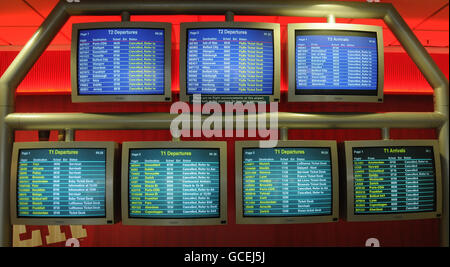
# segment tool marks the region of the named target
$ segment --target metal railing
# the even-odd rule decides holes
[[[15,107],[14,95],[17,87],[59,31],[71,16],[90,15],[121,15],[125,13],[131,15],[161,15],[194,14],[224,15],[229,18],[235,15],[257,15],[338,18],[359,18],[382,19],[397,38],[434,90],[434,112],[398,112],[367,114],[329,114],[279,113],[279,128],[284,130],[315,128],[322,129],[355,128],[436,128],[439,136],[443,181],[443,213],[440,230],[441,246],[448,246],[449,222],[449,129],[448,116],[449,82],[392,4],[376,3],[286,0],[232,0],[188,1],[184,0],[168,1],[124,0],[92,0],[69,3],[69,1],[61,0],[4,73],[0,80],[0,246],[11,246],[11,239],[9,182],[12,146],[15,130],[85,129],[107,130],[112,129],[169,129],[170,123],[175,116],[167,113],[100,114],[78,113],[44,113],[22,114],[14,113]]]

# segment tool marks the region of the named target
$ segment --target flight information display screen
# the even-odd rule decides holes
[[[77,67],[78,73],[78,95],[160,95],[164,94],[164,77],[165,62],[164,58],[165,52],[164,33],[164,29],[145,29],[139,28],[135,29],[115,28],[109,29],[83,29],[79,31]]]
[[[376,33],[352,31],[310,30],[297,30],[295,33],[295,56],[296,94],[323,94],[346,95],[354,94],[361,95],[377,95],[378,79],[378,54]]]
[[[69,218],[102,217],[106,216],[105,202],[106,196],[106,149],[82,148],[52,148],[48,149],[20,149],[18,163],[17,194],[17,217],[43,217],[50,218],[65,217]]]
[[[273,30],[254,29],[221,28],[207,29],[187,29],[187,48],[186,57],[187,65],[186,82],[187,94],[238,95],[272,95],[274,88],[274,43]]]
[[[243,217],[298,216],[332,215],[332,180],[331,153],[330,148],[319,148],[315,147],[295,148],[282,147],[284,148],[243,148],[243,213]]]
[[[153,148],[151,149],[130,149],[129,154],[129,217],[138,218],[214,218],[220,217],[220,149],[194,149],[190,148],[178,149],[167,149]]]
[[[353,148],[354,197],[354,201],[355,205],[354,210],[356,215],[367,214],[378,214],[434,211],[436,208],[436,180],[433,146],[389,146],[387,147],[369,147]]]

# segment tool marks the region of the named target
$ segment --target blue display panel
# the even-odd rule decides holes
[[[186,82],[187,94],[233,95],[272,95],[274,88],[274,30],[252,29],[222,28],[216,29],[187,29],[187,63]]]
[[[129,217],[138,218],[220,218],[220,149],[154,149],[130,149],[129,154]]]
[[[296,40],[295,45],[296,94],[307,94],[362,95],[377,95],[378,83],[378,54],[376,33],[349,31],[313,30],[296,30],[295,35]]]
[[[164,33],[164,29],[128,29],[124,28],[116,29],[85,29],[79,30],[78,57],[77,61],[78,77],[78,95],[160,95],[164,94],[164,75],[165,63],[164,58],[165,52]]]
[[[40,217],[53,218],[65,217],[70,218],[105,217],[106,213],[105,205],[106,193],[105,189],[106,181],[106,149],[76,148],[67,149],[63,148],[55,148],[53,149],[20,149],[19,154],[17,188],[17,217],[23,217],[36,218]]]
[[[318,215],[332,215],[332,176],[330,148],[243,148],[243,217],[311,216]]]
[[[436,210],[436,178],[433,147],[429,146],[418,147],[400,146],[389,146],[385,147],[373,147],[353,148],[354,197],[354,201],[355,205],[354,210],[355,215],[370,214],[405,213],[412,212],[427,212]]]

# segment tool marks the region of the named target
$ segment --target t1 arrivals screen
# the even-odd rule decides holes
[[[243,212],[244,217],[294,216],[332,215],[332,180],[331,153],[330,148],[292,148],[284,147],[282,148],[243,148],[243,155]]]
[[[273,94],[274,86],[274,39],[272,30],[254,29],[220,28],[221,29],[187,29],[187,68],[186,86],[188,94],[245,95],[269,95]]]
[[[387,147],[369,147],[353,148],[354,197],[355,209],[355,214],[375,214],[396,213],[415,212],[434,211],[436,207],[435,193],[436,187],[435,183],[436,176],[435,172],[433,147],[429,146],[391,146]]]
[[[48,218],[65,217],[69,218],[106,217],[105,203],[106,195],[106,149],[76,148],[52,148],[50,149],[20,149],[19,154],[17,188],[17,207],[18,217],[44,217]]]
[[[164,76],[165,62],[164,58],[165,52],[164,33],[164,29],[132,29],[118,28],[116,29],[87,29],[79,30],[78,51],[78,91],[80,95],[109,95],[164,94]]]
[[[164,149],[156,148],[154,149],[130,149],[129,154],[129,217],[138,218],[211,218],[220,217],[220,149]]]
[[[376,33],[367,32],[347,31],[309,30],[298,30],[295,35],[296,41],[295,45],[296,77],[296,94],[350,94],[373,95],[377,95],[378,75],[378,54]]]

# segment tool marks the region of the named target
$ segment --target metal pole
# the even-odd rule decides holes
[[[122,22],[129,22],[130,20],[130,13],[126,11],[123,11],[121,14],[121,18]]]
[[[390,138],[390,128],[385,128],[387,127],[381,129],[382,137],[383,140],[389,140]]]

